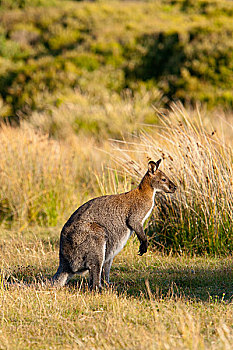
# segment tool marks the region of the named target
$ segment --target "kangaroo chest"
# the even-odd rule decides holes
[[[114,243],[111,248],[109,253],[107,257],[106,255],[106,261],[113,259],[119,252],[123,249],[131,235],[132,235],[132,231],[128,229],[127,229],[120,239],[119,239],[116,241]],[[150,215],[153,209],[154,205],[154,199],[156,191],[157,190],[154,190],[153,195],[151,199],[151,205],[142,220],[142,225],[145,221]]]
[[[154,189],[152,198],[151,202],[151,206],[144,217],[142,221],[142,224],[144,224],[144,223],[150,215],[154,207],[154,201],[156,190]]]

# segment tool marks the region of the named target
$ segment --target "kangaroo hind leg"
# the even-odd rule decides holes
[[[109,277],[111,267],[113,260],[114,259],[110,259],[104,263],[103,267],[102,276],[102,280],[108,285],[110,284]]]
[[[102,270],[105,258],[106,242],[102,240],[101,240],[97,246],[95,243],[95,250],[90,253],[88,258],[89,278],[89,286],[90,290],[95,290],[97,289],[101,290],[101,280]]]

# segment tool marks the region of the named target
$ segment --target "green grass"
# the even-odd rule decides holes
[[[137,256],[138,242],[131,239],[124,250],[114,260],[111,275],[111,279],[114,284],[113,290],[104,290],[102,294],[88,293],[85,279],[78,278],[73,280],[64,288],[57,290],[43,284],[44,278],[50,278],[55,271],[58,263],[58,252],[59,228],[54,229],[36,229],[23,231],[22,233],[2,231],[0,248],[2,260],[0,293],[1,347],[5,349],[44,349],[48,348],[57,349],[63,348],[112,349],[120,348],[129,349],[162,349],[166,348],[193,349],[228,349],[233,345],[232,297],[233,257],[221,258],[178,256],[166,256],[151,250],[143,257]]]

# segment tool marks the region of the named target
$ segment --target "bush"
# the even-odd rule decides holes
[[[54,0],[14,0],[0,0],[0,7],[3,9],[13,9],[18,8],[23,9],[30,6],[49,6],[53,5],[58,1]]]
[[[160,90],[171,100],[180,99],[184,102],[194,103],[197,101],[205,102],[212,107],[220,104],[231,109],[232,101],[226,100],[223,95],[230,93],[233,82],[232,74],[233,66],[233,42],[232,37],[229,31],[217,31],[204,26],[190,29],[185,35],[177,31],[170,33],[161,32],[157,33],[143,35],[138,41],[138,48],[137,62],[132,66],[126,67],[126,75],[129,80],[136,79],[147,81],[153,80]],[[216,92],[218,89],[218,99]],[[132,55],[131,51],[128,55]]]
[[[66,101],[68,96],[72,99],[72,91],[80,88],[85,95],[92,89],[97,94],[96,84],[101,92],[106,89],[122,96],[125,90],[129,90],[138,95],[142,86],[147,89],[157,90],[165,98],[161,99],[165,105],[173,100],[181,99],[184,103],[193,104],[200,101],[212,108],[219,105],[227,109],[232,107],[232,66],[233,58],[232,19],[233,7],[230,1],[194,1],[128,2],[123,5],[119,2],[100,2],[96,3],[52,0],[47,4],[43,1],[36,0],[32,2],[26,1],[13,3],[23,8],[16,10],[11,9],[11,1],[5,1],[0,14],[0,55],[8,62],[0,70],[0,96],[6,106],[3,116],[10,116],[15,119],[20,115],[29,118],[33,110],[46,110],[49,104],[56,104],[57,94],[61,94]]]
[[[79,42],[80,34],[78,30],[68,29],[70,28],[64,28],[60,25],[54,25],[48,34],[48,40],[46,41],[45,42],[50,50],[53,51],[51,52],[56,51],[60,52],[60,50],[68,48],[72,48]]]
[[[0,56],[2,56],[4,58],[12,59],[16,59],[23,58],[23,56],[20,50],[19,44],[11,40],[7,40],[4,35],[0,35]]]

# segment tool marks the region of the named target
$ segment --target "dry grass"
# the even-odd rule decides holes
[[[233,345],[232,289],[233,265],[232,258],[207,258],[170,257],[150,252],[144,257],[137,256],[138,242],[131,240],[122,253],[117,256],[114,262],[111,277],[115,285],[114,290],[106,290],[101,294],[88,293],[86,286],[86,282],[80,279],[71,281],[68,286],[60,290],[54,290],[42,283],[44,277],[52,277],[58,262],[58,231],[53,229],[26,231],[20,235],[13,231],[11,238],[2,232],[1,248],[2,266],[0,289],[0,318],[1,326],[0,335],[1,349],[104,349],[219,349],[230,349]]]
[[[134,175],[137,183],[145,171],[148,158],[156,159],[163,157],[165,173],[178,185],[178,190],[174,196],[158,196],[157,206],[150,224],[148,232],[161,247],[178,251],[218,253],[226,253],[232,250],[232,214],[233,210],[232,183],[233,172],[232,163],[233,158],[231,141],[233,136],[231,117],[221,119],[217,112],[210,125],[210,118],[199,112],[188,111],[176,103],[168,115],[160,114],[160,125],[131,139],[115,144],[114,152],[101,136],[99,141],[90,137],[81,136],[77,137],[72,127],[72,120],[75,109],[68,106],[54,112],[52,119],[45,115],[34,115],[31,124],[23,122],[20,128],[13,128],[9,126],[3,126],[0,132],[1,147],[0,152],[0,179],[1,183],[0,196],[0,212],[2,225],[20,224],[20,230],[31,224],[53,226],[64,221],[76,207],[86,200],[101,193],[118,193],[130,189],[130,180]],[[118,163],[116,171],[108,170],[113,168],[108,156],[113,154],[113,160]],[[132,99],[130,103],[126,102],[125,109],[131,113],[134,109]],[[53,126],[57,129],[56,139],[49,138],[50,131]],[[109,106],[109,115],[115,120],[115,115]],[[120,118],[118,123],[122,124],[124,118]],[[98,148],[102,148],[106,152],[101,152]],[[61,123],[65,116],[65,123]],[[106,163],[109,169],[105,168]]]
[[[221,128],[208,125],[209,119],[195,117],[194,112],[188,112],[177,104],[167,117],[161,117],[162,123],[158,129],[151,129],[150,133],[143,132],[140,137],[122,143],[113,151],[104,141],[101,146],[106,152],[100,153],[97,149],[97,143],[91,138],[77,138],[71,129],[54,139],[43,133],[42,125],[23,123],[19,129],[4,125],[0,132],[1,225],[0,230],[0,349],[7,349],[170,349],[231,349],[233,345],[233,325],[232,300],[233,260],[229,252],[232,240],[232,159],[230,119]],[[102,294],[88,293],[86,281],[78,278],[70,281],[69,285],[60,290],[53,289],[45,282],[55,273],[58,261],[59,232],[63,223],[76,207],[89,198],[102,193],[118,193],[131,187],[130,180],[135,173],[136,182],[145,170],[147,157],[155,159],[164,157],[164,170],[180,186],[176,196],[160,198],[153,219],[149,222],[148,233],[170,250],[183,250],[181,255],[166,255],[152,250],[152,239],[150,243],[150,251],[143,257],[137,256],[138,242],[131,239],[124,250],[114,261],[111,278],[114,283],[114,290],[104,290]],[[184,251],[215,252],[212,256],[183,255]],[[116,170],[107,169],[112,167],[109,154],[119,163]],[[219,252],[229,254],[218,258]],[[216,128],[217,134],[210,134]],[[169,212],[169,221],[165,218]]]
[[[73,134],[63,142],[52,140],[48,135],[36,130],[26,123],[21,125],[21,128],[13,128],[9,126],[2,126],[0,133],[0,140],[1,144],[0,153],[0,179],[1,183],[0,196],[0,209],[1,223],[6,224],[18,223],[23,226],[36,223],[42,225],[56,225],[57,221],[62,220],[83,201],[89,196],[95,195],[98,190],[93,172],[97,171],[101,172],[101,164],[100,157],[103,162],[103,156],[96,148],[95,142],[90,138],[83,138],[79,139]]]
[[[161,95],[155,88],[151,88],[148,92],[143,86],[140,91],[133,94],[130,90],[126,90],[121,95],[109,91],[107,87],[100,87],[100,81],[107,76],[111,75],[111,71],[107,72],[100,71],[95,73],[94,79],[88,72],[82,80],[85,87],[85,93],[78,90],[65,99],[62,94],[58,95],[58,99],[63,99],[64,103],[60,107],[51,109],[42,113],[34,112],[30,119],[30,123],[33,127],[58,139],[65,139],[74,133],[80,136],[94,137],[100,143],[103,139],[112,138],[116,138],[121,139],[125,137],[129,138],[131,134],[141,130],[141,123],[148,123],[152,122],[156,123],[157,119],[155,117],[152,103],[160,106]],[[117,80],[118,76],[111,79]]]
[[[189,112],[181,105],[174,103],[171,110],[167,115],[160,114],[161,124],[154,133],[143,133],[133,142],[121,142],[120,147],[116,147],[115,160],[139,180],[145,170],[146,158],[153,159],[164,158],[163,168],[166,173],[179,187],[174,196],[166,196],[162,195],[157,197],[158,201],[150,230],[159,244],[164,245],[165,249],[185,250],[191,252],[203,252],[220,253],[232,251],[233,217],[233,199],[232,195],[233,191],[233,157],[232,146],[233,126],[230,121],[218,114],[210,121],[198,111]]]

